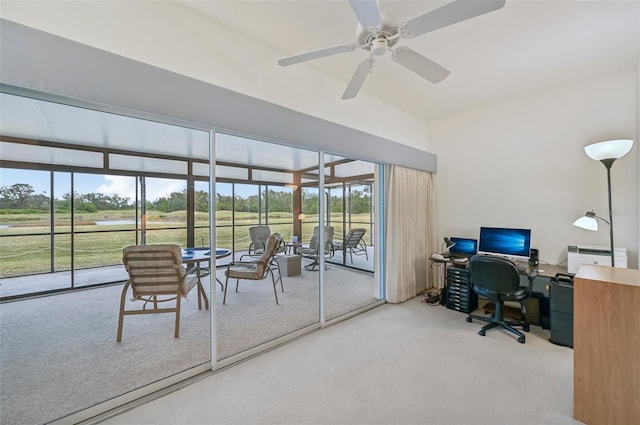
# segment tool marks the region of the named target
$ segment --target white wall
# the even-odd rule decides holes
[[[336,123],[420,149],[425,150],[426,123],[363,93],[348,102],[339,99],[346,85],[317,72],[305,65],[283,68],[275,63],[283,54],[219,24],[173,2],[149,1],[19,1],[3,0],[0,14],[3,18],[184,75]]]
[[[631,137],[637,142],[631,154],[614,165],[613,173],[616,245],[629,249],[630,265],[637,267],[640,247],[638,164],[640,160],[637,97],[640,97],[640,68],[601,78],[427,124],[364,94],[350,103],[338,100],[345,85],[320,74],[305,66],[282,68],[276,66],[277,51],[266,51],[257,42],[172,4],[164,2],[105,2],[17,1],[3,0],[0,15],[4,18],[277,104],[324,119],[421,149],[427,148],[438,155],[439,225],[441,236],[476,236],[480,225],[532,227],[534,247],[541,250],[542,259],[555,264],[565,259],[567,243],[608,244],[606,228],[591,234],[571,226],[573,220],[589,208],[607,216],[605,167],[588,159],[581,150],[588,143],[615,137]],[[209,36],[213,24],[216,37]],[[183,24],[169,30],[177,21]],[[296,90],[287,90],[296,83]]]
[[[583,151],[584,145],[614,138],[630,138],[636,140],[632,152],[614,164],[612,174],[615,246],[628,248],[629,267],[638,268],[638,193],[639,189],[638,170],[639,159],[637,133],[638,111],[636,103],[638,70],[634,68],[507,103],[500,104],[430,123],[428,131],[429,144],[432,152],[438,155],[438,211],[440,236],[477,237],[481,226],[532,228],[532,248],[539,248],[542,261],[557,264],[565,260],[567,245],[571,243],[609,246],[608,228],[603,224],[598,232],[589,232],[571,225],[574,220],[591,209],[604,218],[608,215],[606,168],[600,163],[589,159]]]

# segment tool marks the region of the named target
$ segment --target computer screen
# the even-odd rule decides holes
[[[520,259],[528,259],[530,255],[531,233],[531,229],[496,228],[492,227],[481,227],[480,232],[478,251],[479,254],[487,254],[501,256],[512,257]]]
[[[450,240],[456,244],[449,248],[449,253],[456,255],[469,256],[474,256],[477,252],[477,239],[461,238],[455,237],[451,237]]]

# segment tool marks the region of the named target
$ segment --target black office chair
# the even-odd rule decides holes
[[[525,344],[525,335],[516,329],[515,326],[522,327],[525,332],[529,332],[529,326],[524,317],[525,310],[524,301],[529,295],[529,289],[520,286],[520,277],[516,265],[510,261],[497,257],[476,255],[469,260],[470,280],[474,290],[477,294],[495,303],[495,312],[492,317],[468,315],[465,321],[470,322],[475,319],[489,323],[478,332],[481,336],[485,335],[486,331],[497,327],[501,327],[518,336],[517,341]],[[521,321],[506,321],[503,316],[504,301],[511,301],[520,302],[522,317]]]

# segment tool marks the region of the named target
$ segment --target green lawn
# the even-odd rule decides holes
[[[0,224],[12,226],[0,228],[0,277],[17,276],[51,271],[51,234],[48,214],[2,214],[0,218]],[[95,221],[112,220],[131,220],[135,219],[133,211],[102,211],[94,213],[84,213],[76,215],[75,236],[73,243],[75,269],[121,264],[123,248],[136,243],[135,224],[96,225]],[[258,213],[235,212],[235,241],[232,233],[234,228],[230,211],[219,211],[216,215],[217,228],[216,237],[216,246],[231,249],[242,251],[248,249],[250,242],[247,228],[258,224]],[[186,246],[187,233],[186,224],[186,212],[179,211],[171,213],[148,212],[147,244],[172,243]],[[66,233],[71,231],[70,215],[56,215],[53,256],[56,271],[70,270],[71,265],[71,236]],[[291,241],[293,226],[291,213],[269,213],[269,223],[271,231],[280,233],[285,240]],[[208,213],[196,213],[195,246],[208,246]],[[307,215],[303,224],[302,241],[308,241],[317,222],[318,216]],[[342,214],[333,214],[332,221],[335,231],[334,239],[340,240],[343,235]],[[354,227],[368,227],[369,214],[353,215]],[[368,231],[366,239],[370,244],[370,236]]]

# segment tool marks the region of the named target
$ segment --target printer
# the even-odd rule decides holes
[[[568,245],[568,253],[567,268],[568,273],[575,274],[581,264],[589,264],[611,266],[611,249],[608,247],[588,246],[580,245]],[[627,252],[626,248],[614,248],[615,267],[623,268],[627,268]]]

